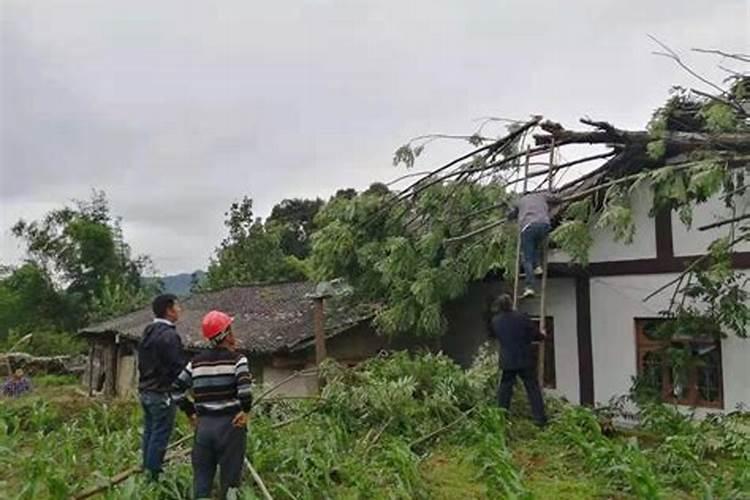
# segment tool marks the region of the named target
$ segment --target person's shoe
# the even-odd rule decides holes
[[[537,266],[533,271],[534,275],[538,276],[542,276],[544,272],[541,266]]]
[[[525,288],[521,296],[522,299],[530,298],[535,296],[535,291],[531,288],[527,288],[529,287]]]

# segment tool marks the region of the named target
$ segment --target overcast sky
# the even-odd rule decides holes
[[[75,198],[86,198],[93,187],[107,191],[114,213],[123,217],[125,236],[136,252],[150,254],[160,272],[171,273],[203,268],[223,235],[222,216],[231,202],[247,194],[255,200],[256,213],[264,217],[275,203],[286,197],[327,197],[340,187],[362,188],[374,181],[391,179],[403,172],[391,166],[392,151],[410,137],[428,132],[471,133],[477,118],[488,115],[521,118],[537,113],[572,127],[582,115],[607,120],[623,128],[641,128],[673,84],[695,84],[673,62],[649,54],[655,47],[646,34],[653,34],[669,44],[705,74],[719,80],[724,76],[713,58],[689,52],[691,46],[747,52],[750,47],[750,0],[484,1],[331,1],[79,0],[1,0],[0,95],[0,263],[15,263],[23,254],[8,230],[19,217],[32,219]],[[428,167],[453,150],[436,147],[419,166]]]

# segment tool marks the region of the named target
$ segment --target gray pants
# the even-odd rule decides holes
[[[194,478],[194,492],[195,498],[210,498],[214,477],[218,465],[220,478],[220,498],[225,499],[228,488],[235,488],[239,486],[244,464],[246,445],[246,428],[237,428],[232,425],[233,415],[224,416],[199,416],[192,454],[192,462]]]

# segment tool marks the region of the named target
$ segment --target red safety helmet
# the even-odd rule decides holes
[[[226,331],[226,329],[233,323],[233,318],[223,312],[215,310],[212,310],[205,315],[202,320],[202,333],[205,338],[210,341],[220,334]]]

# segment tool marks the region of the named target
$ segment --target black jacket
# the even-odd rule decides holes
[[[537,327],[526,315],[516,311],[501,313],[492,318],[490,336],[497,339],[500,344],[500,361],[502,369],[513,370],[518,370],[534,366],[534,357],[531,342],[544,339]]]
[[[182,343],[174,325],[159,321],[154,321],[145,328],[138,350],[139,391],[169,392],[173,383],[179,375],[185,364]]]

